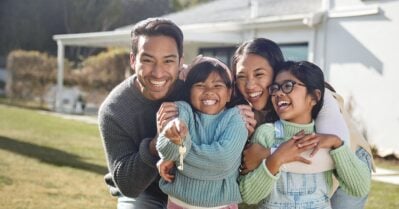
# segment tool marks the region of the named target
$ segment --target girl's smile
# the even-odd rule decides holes
[[[293,75],[288,71],[282,71],[276,76],[274,84],[269,87],[269,91],[273,92],[272,99],[273,106],[277,114],[281,119],[292,122],[302,124],[306,124],[312,121],[311,112],[313,107],[316,103],[312,96],[307,92],[306,86]]]
[[[218,113],[225,108],[226,103],[230,101],[231,93],[231,89],[228,88],[221,77],[217,72],[212,72],[205,81],[196,83],[192,86],[191,91],[191,95],[190,99],[191,103],[195,109],[203,113],[213,115]]]

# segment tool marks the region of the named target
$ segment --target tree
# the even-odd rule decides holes
[[[133,24],[139,20],[154,16],[160,16],[170,12],[170,5],[168,0],[37,0],[33,1],[29,0],[0,0],[0,46],[0,57],[6,57],[9,52],[16,49],[31,50],[46,52],[55,55],[57,47],[55,42],[51,37],[56,34],[79,33],[113,30],[118,27]],[[81,55],[84,57],[100,51],[79,47],[67,47],[65,55],[69,58],[75,60],[79,60]]]

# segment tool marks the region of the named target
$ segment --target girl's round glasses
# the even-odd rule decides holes
[[[286,94],[290,94],[292,92],[295,85],[296,84],[300,85],[301,86],[305,86],[304,84],[296,82],[292,80],[287,80],[282,83],[283,84],[273,83],[268,87],[269,95],[273,96],[281,89],[282,92]]]

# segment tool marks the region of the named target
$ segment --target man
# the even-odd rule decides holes
[[[155,147],[157,130],[156,114],[162,102],[180,100],[182,99],[178,91],[182,88],[183,82],[178,79],[178,74],[183,60],[183,34],[179,27],[169,20],[158,18],[149,18],[136,24],[131,33],[132,49],[130,56],[130,64],[136,74],[128,78],[112,90],[101,106],[99,112],[99,125],[107,159],[110,173],[106,175],[105,179],[113,194],[118,196],[118,208],[153,209],[166,207],[167,197],[159,188],[158,183],[159,177],[156,164],[159,158]],[[171,112],[165,111],[167,114],[158,117],[164,121],[176,115],[173,107]]]

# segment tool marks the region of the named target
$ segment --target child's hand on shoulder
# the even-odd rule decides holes
[[[180,145],[183,141],[187,135],[188,131],[186,124],[179,119],[177,118],[174,119],[170,121],[169,121],[163,131],[164,132],[164,136],[168,138],[172,143]]]
[[[339,147],[343,144],[343,142],[340,138],[335,135],[329,134],[324,134],[312,133],[302,139],[297,141],[297,142],[299,146],[303,146],[307,144],[306,141],[316,143],[316,145],[313,150],[310,156],[314,156],[318,151],[318,150],[322,148],[331,149],[335,149]]]

